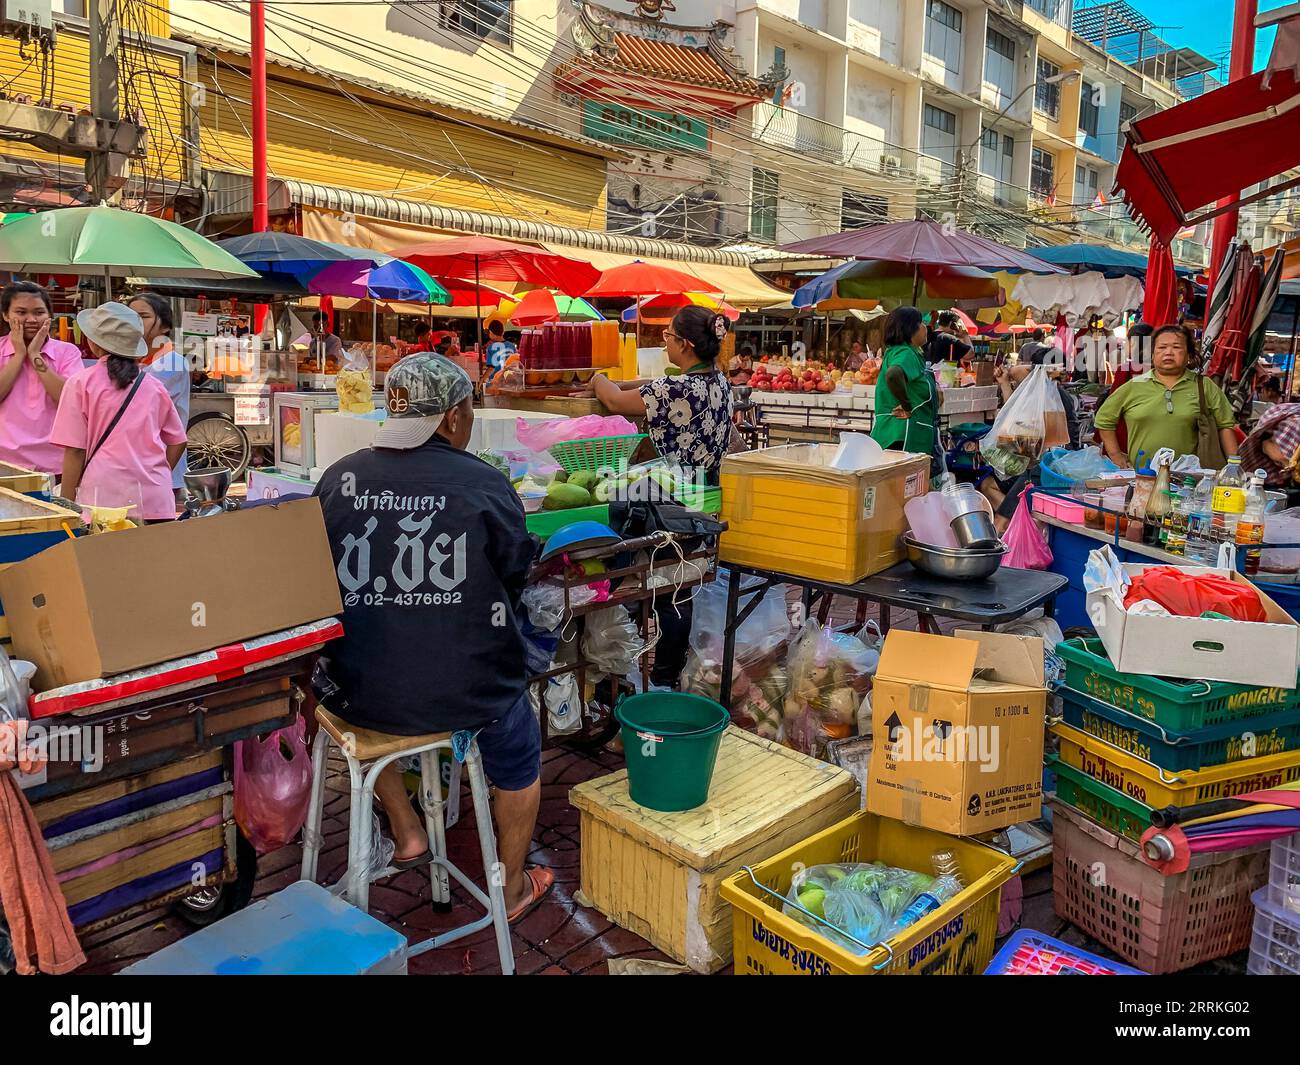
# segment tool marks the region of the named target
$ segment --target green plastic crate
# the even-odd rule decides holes
[[[629,434],[625,435],[567,441],[553,445],[548,449],[551,456],[569,473],[581,471],[620,471],[624,463],[635,451],[640,442],[645,438],[645,434]]]
[[[544,540],[561,527],[580,521],[594,521],[609,525],[609,507],[607,503],[589,506],[560,510],[542,510],[526,515],[526,526],[528,531],[538,536]]]
[[[1151,826],[1152,808],[1064,763],[1054,755],[1048,755],[1046,760],[1056,777],[1056,798],[1082,812],[1106,828],[1135,842],[1140,842],[1142,834]]]
[[[1203,681],[1178,680],[1119,672],[1108,659],[1100,639],[1074,638],[1058,643],[1056,653],[1066,664],[1064,685],[1104,703],[1177,731],[1187,731],[1270,714],[1300,706],[1300,689],[1287,689]]]

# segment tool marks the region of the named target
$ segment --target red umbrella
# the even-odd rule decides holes
[[[471,281],[455,278],[443,278],[438,281],[447,291],[450,297],[450,306],[462,307],[475,306],[480,308],[497,306],[502,300],[510,300],[514,298],[510,294],[487,285],[476,285]]]
[[[604,271],[599,278],[584,294],[588,297],[623,297],[638,298],[647,294],[676,294],[690,292],[702,292],[722,294],[722,290],[706,280],[686,272],[637,260],[630,263]]]
[[[913,265],[936,265],[978,268],[984,270],[1019,270],[1043,274],[1065,273],[1064,269],[1028,253],[944,224],[926,221],[910,221],[879,225],[801,241],[783,246],[782,251],[839,258],[885,260]]]
[[[476,285],[483,279],[532,283],[541,287],[559,290],[570,296],[580,296],[599,278],[599,271],[589,263],[559,255],[543,248],[474,235],[424,242],[393,253],[396,257],[419,266],[434,277],[473,278]],[[480,365],[483,361],[481,304],[475,304]]]
[[[1169,246],[1153,235],[1150,244],[1142,316],[1144,321],[1156,327],[1177,322],[1178,294],[1173,261]]]
[[[1254,255],[1246,248],[1237,257],[1237,264],[1225,325],[1214,344],[1207,374],[1221,378],[1224,382],[1235,381],[1240,377],[1262,281],[1262,271]]]

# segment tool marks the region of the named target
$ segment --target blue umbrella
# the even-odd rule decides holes
[[[299,274],[320,269],[333,262],[354,260],[376,263],[389,257],[373,251],[334,244],[290,234],[268,231],[224,239],[216,244],[252,269],[262,274],[273,273]]]

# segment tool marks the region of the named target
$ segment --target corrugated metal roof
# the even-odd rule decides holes
[[[613,38],[618,54],[608,63],[638,71],[692,84],[720,88],[761,98],[768,94],[754,79],[737,76],[726,68],[705,49],[652,40],[626,33],[614,33]]]

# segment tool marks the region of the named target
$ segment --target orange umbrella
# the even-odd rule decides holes
[[[706,280],[692,274],[667,267],[636,260],[630,263],[604,271],[597,282],[584,293],[587,297],[622,297],[639,298],[648,294],[676,294],[690,292],[701,292],[722,294],[722,290]]]

